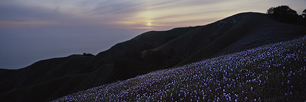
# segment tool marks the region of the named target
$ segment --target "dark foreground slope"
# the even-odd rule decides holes
[[[108,50],[101,52],[95,56],[87,55],[74,55],[66,57],[50,59],[37,62],[30,66],[19,70],[0,70],[0,100],[11,101],[40,101],[51,100],[74,92],[109,83],[130,78],[157,70],[180,66],[190,63],[231,53],[257,47],[263,45],[292,39],[306,35],[306,27],[278,22],[272,19],[267,15],[259,13],[241,13],[204,26],[177,28],[167,31],[153,31],[144,33],[128,41],[117,44]]]
[[[87,89],[99,85],[112,82],[119,79],[113,77],[115,73],[114,60],[118,60],[126,58],[126,54],[132,53],[139,52],[145,49],[149,49],[163,44],[174,38],[179,36],[184,33],[194,28],[192,27],[187,27],[185,28],[177,28],[167,31],[155,31],[147,32],[136,37],[128,41],[117,44],[110,49],[100,53],[104,56],[94,56],[89,54],[77,55],[73,55],[65,57],[60,58],[56,58],[39,61],[25,68],[17,70],[12,70],[0,69],[0,100],[5,101],[42,101],[51,100],[83,89]],[[134,76],[138,75],[139,72],[132,72]],[[124,76],[122,79],[130,78],[132,76]]]
[[[177,68],[161,70],[153,72],[130,79],[96,87],[86,90],[77,92],[73,94],[65,96],[54,101],[112,101],[116,102],[125,101],[192,101],[201,101],[205,102],[210,101],[257,101],[278,102],[283,101],[300,102],[306,100],[306,79],[306,36],[292,41],[281,42],[252,49],[232,54],[217,57],[185,65]]]

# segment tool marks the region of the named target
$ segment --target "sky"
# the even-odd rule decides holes
[[[268,8],[283,5],[287,5],[301,14],[304,9],[306,9],[306,0],[0,0],[0,29],[13,28],[77,28],[121,29],[168,29],[178,27],[204,25],[241,12],[258,12],[265,13]]]

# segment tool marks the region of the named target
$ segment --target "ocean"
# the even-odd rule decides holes
[[[90,53],[95,55],[110,48],[112,46],[118,43],[126,41],[138,35],[148,31],[148,29],[0,29],[0,68],[5,69],[18,69],[23,68],[32,64],[37,61],[47,59],[59,57],[65,57],[73,54],[77,54]]]

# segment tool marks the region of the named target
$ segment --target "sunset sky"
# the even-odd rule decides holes
[[[166,29],[178,27],[204,25],[218,20],[242,12],[260,12],[265,13],[268,8],[283,5],[287,5],[301,14],[304,9],[306,9],[306,0],[0,0],[0,28],[90,28],[113,29]]]

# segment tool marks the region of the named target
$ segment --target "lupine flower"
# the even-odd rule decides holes
[[[305,45],[306,41],[306,37],[295,39],[295,40],[267,45],[260,47],[239,52],[233,54],[225,55],[193,63],[176,68],[156,71],[130,79],[96,87],[71,94],[53,101],[230,101],[234,100],[235,102],[244,101],[265,101],[266,95],[278,95],[285,96],[284,99],[290,100],[294,95],[304,95],[304,89],[306,85],[301,84],[299,81],[303,81],[306,75],[306,49]],[[306,96],[298,96],[299,100],[305,100]],[[219,76],[223,76],[220,79]]]

